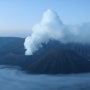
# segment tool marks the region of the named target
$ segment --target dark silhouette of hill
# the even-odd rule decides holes
[[[88,62],[88,60],[87,60],[76,53],[72,51],[68,50],[55,50],[48,53],[48,54],[43,57],[42,58],[31,65],[30,64],[29,71],[30,73],[39,74],[45,74],[43,73],[48,74],[54,74],[65,73],[63,74],[68,73],[75,73],[86,72],[90,71],[90,67],[89,66],[90,64]]]
[[[20,66],[22,69],[27,71],[30,72],[32,66],[34,68],[33,64],[34,65],[35,64],[35,69],[36,67],[36,66],[41,65],[40,68],[42,65],[46,67],[47,67],[48,70],[48,63],[51,67],[49,69],[53,68],[53,72],[49,71],[52,73],[58,73],[58,69],[57,72],[55,72],[56,68],[57,67],[55,67],[57,63],[55,62],[61,63],[59,62],[63,61],[63,65],[64,65],[69,68],[68,69],[67,71],[63,66],[64,71],[63,72],[61,71],[63,73],[76,72],[80,72],[89,71],[90,69],[89,70],[90,62],[87,60],[90,60],[90,45],[84,44],[70,43],[64,44],[57,41],[50,41],[47,45],[45,44],[44,43],[42,48],[41,48],[31,56],[25,56],[24,53],[25,51],[23,43],[24,43],[24,38],[8,37],[0,37],[0,65],[5,65],[16,66]],[[54,59],[54,55],[56,60],[48,59],[49,58],[53,57]],[[72,62],[76,64],[72,64],[71,64],[70,60],[71,61],[74,61]],[[40,63],[42,62],[45,62],[45,64],[39,64]],[[83,68],[81,69],[77,71],[77,67],[78,68]],[[73,53],[72,57],[71,54],[71,53]],[[47,73],[49,72],[45,72],[43,73]],[[57,54],[54,53],[57,52]],[[85,64],[82,63],[84,62]],[[64,61],[63,59],[64,57]],[[82,58],[82,62],[81,60]],[[50,64],[49,62],[50,60]],[[38,63],[36,64],[34,63]],[[68,56],[65,56],[66,55]],[[77,66],[78,64],[78,67]],[[71,68],[73,69],[70,69]]]
[[[0,65],[6,65],[19,66],[24,68],[25,67],[29,64],[30,66],[30,62],[32,62],[32,60],[30,58],[30,56],[25,56],[24,53],[25,52],[23,44],[24,42],[24,38],[9,37],[1,37],[0,40],[1,44],[0,42]]]

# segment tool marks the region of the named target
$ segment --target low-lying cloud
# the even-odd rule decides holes
[[[53,76],[49,75],[32,75],[26,74],[18,70],[14,69],[7,68],[3,68],[1,69],[0,70],[0,90],[90,90],[90,75],[89,73],[85,74],[79,74],[73,75],[75,74],[67,75],[51,75]]]
[[[38,24],[34,25],[32,29],[32,34],[30,36],[26,37],[24,44],[26,50],[25,54],[27,55],[31,55],[41,47],[42,47],[43,42],[44,43],[48,43],[50,40],[54,40],[59,41],[63,43],[71,42],[84,43],[90,43],[90,24],[88,23],[81,25],[75,26],[69,25],[65,25],[60,19],[58,15],[55,11],[48,9],[49,10],[45,11],[41,20]]]

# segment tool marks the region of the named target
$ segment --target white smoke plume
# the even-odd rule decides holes
[[[42,47],[43,42],[44,43],[48,43],[51,40],[56,40],[64,43],[69,42],[77,42],[82,43],[82,42],[86,43],[90,42],[89,37],[90,37],[90,33],[89,28],[90,30],[90,24],[86,25],[88,24],[86,24],[79,26],[70,26],[63,24],[63,23],[59,18],[59,17],[56,12],[49,9],[46,11],[45,11],[41,20],[38,24],[34,25],[32,29],[32,33],[31,36],[26,37],[24,44],[26,50],[25,55],[31,55],[41,47]]]

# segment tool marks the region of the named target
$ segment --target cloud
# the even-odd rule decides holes
[[[14,68],[13,69],[11,68],[3,68],[1,69],[0,70],[0,90],[51,90],[49,89],[54,90],[82,90],[80,89],[86,90],[90,90],[90,73],[84,74],[77,74],[73,75],[75,74],[65,75],[34,75],[26,74]]]
[[[27,55],[31,55],[41,47],[42,47],[43,42],[44,43],[48,43],[50,40],[54,40],[59,41],[63,43],[71,42],[82,43],[89,43],[90,41],[89,39],[90,35],[90,24],[86,25],[88,24],[84,25],[86,24],[78,26],[70,26],[63,24],[63,23],[60,19],[56,12],[52,10],[48,9],[49,10],[45,11],[41,20],[38,24],[34,25],[32,29],[32,33],[31,36],[26,37],[24,44],[24,46],[26,50],[25,54]]]

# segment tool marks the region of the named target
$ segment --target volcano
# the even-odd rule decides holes
[[[63,73],[61,74],[70,73],[75,73],[86,72],[90,71],[90,69],[89,65],[90,65],[87,60],[76,53],[70,50],[56,50],[49,52],[49,53],[36,62],[32,64],[29,68],[30,73],[39,74],[58,74]]]
[[[50,74],[67,73],[77,73],[86,72],[90,71],[90,45],[85,44],[71,43],[64,43],[66,44],[56,41],[51,41],[46,44],[43,44],[43,47],[41,48],[33,54],[34,55],[28,56],[24,55],[25,50],[24,47],[23,42],[24,44],[24,38],[7,37],[1,37],[0,40],[0,65],[17,66],[21,68],[23,70],[30,73],[43,74]]]

